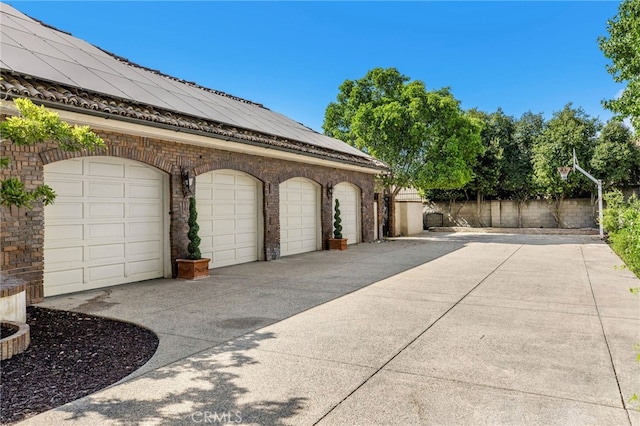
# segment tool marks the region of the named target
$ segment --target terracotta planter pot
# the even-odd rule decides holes
[[[177,259],[178,270],[178,274],[177,278],[180,278],[190,280],[195,280],[205,278],[209,276],[209,266],[210,258],[204,258],[196,260],[182,259]]]
[[[347,249],[347,242],[348,240],[346,238],[338,239],[331,238],[327,241],[329,241],[329,249],[332,250],[339,250],[343,251]]]

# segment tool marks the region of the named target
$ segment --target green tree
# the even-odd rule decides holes
[[[542,114],[535,114],[526,111],[519,119],[515,120],[512,138],[508,139],[503,146],[503,157],[502,178],[500,192],[502,196],[515,200],[518,206],[518,226],[522,228],[522,212],[524,205],[535,193],[533,178],[533,166],[532,159],[534,142],[542,132],[545,122]]]
[[[508,145],[513,138],[514,128],[514,122],[513,118],[505,115],[500,108],[495,112],[490,114],[476,110],[470,110],[470,115],[479,119],[483,124],[481,136],[484,152],[478,156],[478,160],[473,170],[475,176],[465,187],[476,193],[476,206],[477,210],[476,215],[480,226],[485,226],[482,220],[481,213],[485,197],[496,195],[500,188],[504,165],[504,147]]]
[[[382,184],[390,198],[390,228],[393,233],[394,199],[400,189],[413,186],[419,189],[434,188],[447,189],[461,187],[472,178],[472,170],[476,157],[482,150],[480,139],[480,124],[462,111],[458,102],[448,89],[427,92],[423,81],[411,80],[394,68],[375,68],[358,80],[347,80],[340,86],[337,101],[329,104],[326,110],[323,128],[326,135],[342,140],[384,162],[389,166],[389,173],[381,176]]]
[[[44,142],[55,142],[62,150],[69,151],[92,150],[105,146],[103,140],[94,133],[86,126],[72,126],[61,120],[57,114],[48,110],[43,106],[37,107],[29,99],[18,98],[13,101],[21,116],[11,116],[0,123],[0,137],[10,141],[17,145],[34,145]],[[0,205],[32,208],[34,202],[42,202],[46,205],[51,204],[55,198],[55,192],[44,183],[28,189],[19,178],[10,176],[0,180]],[[9,158],[0,158],[0,168],[5,169],[9,167],[10,163]]]
[[[633,136],[629,128],[620,122],[611,120],[607,123],[602,130],[599,135],[590,164],[593,173],[597,178],[602,179],[603,185],[605,189],[612,189],[630,185],[635,185],[640,184],[640,148],[633,140]]]
[[[549,202],[552,206],[551,210],[558,227],[561,223],[560,211],[565,197],[579,195],[586,190],[593,192],[593,183],[580,173],[571,173],[567,181],[561,180],[557,167],[572,165],[573,150],[575,150],[578,159],[584,164],[591,158],[595,142],[596,134],[600,127],[599,120],[590,117],[580,108],[574,108],[569,102],[561,111],[555,112],[552,118],[547,123],[540,135],[536,138],[533,150],[534,181],[539,191]]]
[[[607,30],[609,38],[602,36],[598,38],[599,47],[607,58],[611,59],[612,64],[607,65],[607,70],[613,77],[614,81],[627,84],[618,98],[602,101],[605,107],[615,113],[617,118],[630,117],[632,124],[636,130],[640,128],[640,0],[625,0],[620,3],[617,15],[607,21]]]

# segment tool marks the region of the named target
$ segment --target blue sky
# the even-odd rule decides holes
[[[606,34],[606,21],[616,14],[619,2],[482,2],[206,2],[92,1],[58,2],[6,1],[22,12],[138,64],[187,80],[257,102],[320,131],[326,106],[336,98],[339,86],[345,79],[358,79],[375,67],[395,67],[410,78],[424,81],[429,90],[448,86],[465,109],[476,107],[489,113],[500,107],[508,114],[518,117],[526,111],[542,112],[547,118],[570,102],[606,122],[612,114],[602,108],[600,101],[614,96],[624,87],[613,82],[605,67],[607,62],[597,44],[597,36]]]

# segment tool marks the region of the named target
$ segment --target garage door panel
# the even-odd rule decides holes
[[[340,200],[340,206],[343,232],[343,237],[348,239],[348,244],[354,244],[360,242],[361,236],[359,219],[360,221],[360,190],[353,185],[346,183],[340,183],[334,187],[334,191],[333,195],[334,199]]]
[[[133,218],[155,218],[160,220],[162,213],[157,204],[139,203],[130,203],[128,206],[128,217]]]
[[[156,182],[158,181],[158,172],[150,167],[142,165],[133,165],[129,164],[127,172],[127,177],[134,179],[145,180]]]
[[[218,235],[214,236],[213,241],[214,247],[220,247],[218,248],[227,247],[235,247],[235,234],[221,234],[223,235]]]
[[[237,256],[241,258],[246,259],[250,258],[253,256],[253,252],[251,247],[246,247],[242,248],[242,247],[237,249]]]
[[[78,220],[83,218],[83,209],[84,205],[81,203],[67,203],[59,201],[51,205],[47,206],[48,213],[50,218],[58,220],[78,219]]]
[[[60,290],[60,294],[66,292],[82,290],[84,281],[84,270],[81,266],[76,268],[67,269],[60,271],[55,271],[47,273],[47,285]]]
[[[240,234],[236,234],[236,242],[237,246],[245,248],[248,247],[253,247],[254,239],[254,234],[252,233],[238,233]]]
[[[118,243],[116,244],[112,244],[92,245],[88,247],[88,257],[87,261],[92,261],[108,259],[113,260],[122,260],[125,256],[125,243]]]
[[[240,217],[235,220],[235,230],[240,234],[249,232],[254,233],[257,229],[257,225],[256,221],[252,218]]]
[[[214,183],[221,186],[223,185],[234,186],[236,181],[235,173],[219,171],[214,173],[214,177],[210,180]]]
[[[88,208],[88,214],[89,218],[93,219],[110,218],[116,218],[123,219],[125,216],[125,203],[98,203],[92,202],[87,204]]]
[[[199,219],[212,225],[205,227],[201,226],[199,235],[202,240],[201,249],[203,256],[206,252],[212,258],[211,267],[219,267],[258,260],[258,214],[259,186],[256,180],[242,172],[230,170],[219,170],[197,176],[197,206],[207,206],[206,210],[198,208]],[[241,247],[244,251],[240,252]]]
[[[57,182],[55,191],[58,198],[67,196],[74,197],[82,197],[84,193],[84,186],[82,181],[76,181],[78,180],[71,181],[67,181],[61,180]]]
[[[45,166],[45,182],[58,193],[56,203],[45,208],[45,296],[108,286],[150,278],[162,277],[164,273],[164,216],[163,197],[164,179],[161,173],[151,167],[123,159],[108,157],[88,157],[49,164]],[[154,264],[155,271],[149,272],[149,267],[131,267],[132,262],[142,262],[148,265]]]
[[[213,212],[214,210],[214,216],[218,218],[231,216],[232,218],[235,214],[235,205],[233,204],[223,204],[222,202],[219,204],[214,205]]]
[[[214,232],[215,234],[220,233],[224,233],[235,230],[235,220],[233,219],[226,219],[222,218],[215,221],[215,227]]]
[[[135,276],[140,278],[138,279],[144,279],[140,276],[146,276],[155,272],[160,266],[161,268],[161,263],[159,257],[154,259],[148,259],[140,261],[134,261],[129,263],[129,276]]]
[[[52,245],[61,240],[81,240],[83,237],[83,225],[77,224],[79,225],[53,225],[47,226],[45,233],[45,248]]]
[[[254,210],[256,205],[255,200],[251,200],[253,202],[249,203],[244,202],[236,204],[236,214],[239,216],[249,217],[253,218],[254,214],[255,216]]]
[[[89,187],[88,190],[88,195],[93,198],[99,197],[116,198],[124,198],[125,194],[125,187],[123,183],[116,183],[94,182],[88,182]]]
[[[214,192],[214,198],[217,202],[224,201],[234,201],[235,199],[235,192],[234,188],[223,188],[217,187]]]
[[[255,200],[257,195],[255,191],[254,190],[255,186],[251,187],[251,186],[242,185],[244,186],[240,186],[236,187],[238,188],[236,192],[238,199],[238,200],[253,201]]]
[[[156,200],[162,197],[162,188],[159,182],[156,184],[132,184],[128,185],[129,192],[129,196],[133,198],[140,199],[145,199]]]
[[[100,223],[98,224],[90,224],[86,225],[87,233],[87,237],[89,240],[94,239],[105,238],[116,239],[121,239],[125,237],[125,224],[121,223]]]
[[[71,263],[77,264],[81,264],[84,260],[84,250],[83,246],[78,246],[74,247],[70,247],[52,248],[47,250],[47,256],[45,262],[53,267],[57,264],[61,264],[64,266]]]
[[[221,249],[216,251],[216,259],[220,262],[225,262],[234,261],[236,258],[236,250],[234,249]]]
[[[212,234],[214,225],[213,221],[209,220],[200,220],[200,216],[199,215],[198,222],[200,229],[199,235],[203,241],[204,241],[208,234]]]
[[[87,268],[88,279],[94,286],[100,282],[101,286],[105,286],[104,281],[118,283],[123,281],[125,276],[125,265],[121,263],[115,264],[95,266]]]
[[[159,240],[149,240],[147,241],[131,242],[128,246],[128,255],[136,257],[139,256],[155,256],[159,257],[162,253],[159,249]]]
[[[213,188],[209,187],[203,187],[207,183],[200,182],[200,177],[199,175],[196,187],[196,198],[197,202],[198,212],[200,212],[200,205],[207,204],[207,200],[213,200]]]
[[[72,159],[63,161],[51,163],[46,165],[47,171],[59,175],[83,175],[83,159]]]
[[[85,174],[96,177],[102,177],[125,178],[125,165],[112,162],[105,162],[97,160],[90,160],[86,162],[85,170],[86,170]]]
[[[302,178],[294,178],[280,184],[280,240],[281,256],[317,250],[318,246],[318,214],[319,210],[318,199],[318,186],[309,180]]]

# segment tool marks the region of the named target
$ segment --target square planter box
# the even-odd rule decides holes
[[[177,259],[178,271],[177,279],[178,278],[190,280],[195,280],[205,278],[209,276],[209,266],[210,258],[204,258],[196,260],[182,259]]]
[[[342,251],[347,249],[347,243],[348,239],[344,238],[342,239],[338,239],[330,238],[329,241],[329,249],[332,250],[340,250]]]

